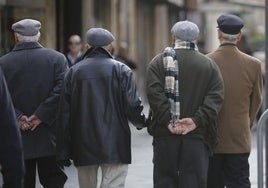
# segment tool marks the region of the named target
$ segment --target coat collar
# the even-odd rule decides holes
[[[102,57],[113,58],[113,57],[110,52],[105,49],[101,47],[92,47],[87,51],[86,52],[83,58],[83,59],[93,57],[97,57],[95,56]]]
[[[22,42],[24,43],[19,43],[16,45],[15,46],[13,50],[14,51],[16,51],[28,49],[43,48],[41,44],[37,42]]]
[[[221,44],[218,49],[221,50],[232,50],[237,51],[238,49],[236,45],[232,43],[223,43],[225,44]]]
[[[236,44],[232,43],[224,43],[220,45],[220,47],[225,46],[236,46]]]

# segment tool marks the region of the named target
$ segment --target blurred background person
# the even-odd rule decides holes
[[[0,164],[4,182],[3,188],[22,188],[23,186],[24,167],[22,147],[21,138],[15,116],[15,114],[11,98],[9,94],[3,74],[1,68],[0,70],[0,128]]]
[[[66,56],[68,64],[69,67],[73,66],[73,65],[82,60],[83,56],[82,49],[82,44],[81,37],[77,35],[71,35],[68,42],[68,47],[69,51]]]
[[[129,52],[129,50],[127,42],[123,41],[122,43],[121,41],[118,51],[118,53],[115,59],[125,64],[132,70],[136,70],[137,68],[137,66],[135,62],[131,59]]]

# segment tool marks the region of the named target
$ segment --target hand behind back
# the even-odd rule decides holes
[[[35,115],[33,115],[29,117],[25,116],[27,115],[23,115],[19,118],[18,122],[19,126],[20,129],[24,131],[29,130],[33,131],[34,130],[35,130],[37,126],[38,126],[43,122]]]

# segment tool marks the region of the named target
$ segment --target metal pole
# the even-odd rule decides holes
[[[263,173],[264,175],[263,168],[264,170],[263,161],[263,137],[264,135],[263,130],[266,124],[266,120],[268,119],[268,110],[266,110],[261,116],[257,126],[257,154],[258,172],[258,188],[263,188],[263,183],[264,185],[263,178]]]
[[[265,96],[264,100],[265,108],[266,110],[268,107],[268,62],[268,36],[267,38],[268,34],[268,0],[266,0],[265,3]],[[266,125],[265,132],[265,143],[266,153],[265,157],[266,161],[266,180],[266,188],[268,188],[268,169],[268,129]],[[267,123],[265,122],[264,122],[265,124]]]

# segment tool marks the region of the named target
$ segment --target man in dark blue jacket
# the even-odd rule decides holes
[[[115,60],[113,58],[109,51],[111,48],[111,44],[114,39],[113,35],[107,30],[100,28],[92,28],[87,33],[87,41],[91,48],[86,52],[84,60],[71,67],[64,80],[64,87],[60,117],[60,123],[57,140],[61,159],[65,159],[72,158],[78,170],[78,175],[80,188],[95,188],[97,185],[97,173],[99,166],[102,170],[102,177],[101,187],[110,187],[123,188],[127,172],[128,166],[131,162],[131,135],[128,121],[132,122],[137,128],[144,128],[145,117],[142,112],[143,108],[137,90],[132,72],[126,65]]]
[[[24,185],[25,188],[35,188],[36,167],[37,168],[40,182],[45,188],[62,188],[66,180],[66,176],[59,165],[56,163],[55,136],[55,121],[58,108],[62,81],[67,68],[66,59],[63,54],[43,47],[38,43],[40,36],[39,30],[41,26],[40,22],[30,19],[25,19],[12,25],[15,35],[16,44],[13,50],[6,55],[0,58],[0,65],[6,78],[7,83],[14,105],[22,136],[26,171]]]
[[[2,167],[1,171],[3,175],[4,184],[4,188],[22,188],[23,182],[24,169],[23,158],[21,138],[15,116],[14,109],[12,103],[4,77],[0,68],[0,166]]]

